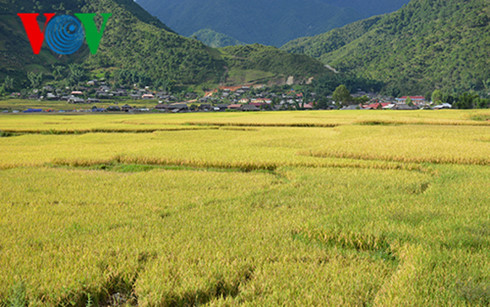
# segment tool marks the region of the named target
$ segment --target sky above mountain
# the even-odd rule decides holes
[[[316,35],[327,31],[370,16],[395,11],[410,0],[137,0],[149,13],[157,17],[166,24],[182,35],[189,36],[202,29],[208,29],[225,34],[245,43],[260,43],[268,45],[280,46],[298,37]]]

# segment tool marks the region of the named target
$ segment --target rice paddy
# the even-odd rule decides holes
[[[490,302],[490,167],[490,123],[486,119],[489,111],[347,111],[115,115],[0,115],[0,306],[237,306],[405,306],[488,306]]]

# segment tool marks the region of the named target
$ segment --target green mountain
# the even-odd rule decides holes
[[[98,75],[114,78],[122,83],[141,83],[146,86],[156,82],[170,82],[175,84],[219,83],[232,68],[236,74],[245,73],[234,67],[233,56],[225,55],[219,50],[211,48],[194,39],[186,38],[175,33],[162,23],[146,12],[132,0],[81,0],[69,2],[60,0],[47,0],[42,2],[30,0],[0,0],[0,59],[0,80],[4,80],[7,75],[14,78],[17,85],[25,81],[27,72],[43,73],[44,80],[67,80],[73,83]],[[110,12],[114,15],[109,19],[97,55],[90,55],[86,45],[73,55],[61,56],[54,53],[45,44],[40,55],[33,55],[30,45],[20,19],[15,14],[19,12],[55,12],[61,14],[81,12],[100,13]],[[310,64],[303,69],[296,70],[296,77],[306,78],[324,70],[323,65],[316,60],[299,56],[294,57]],[[270,78],[279,78],[289,73],[291,69],[285,65],[281,68],[277,68],[273,73],[267,72]],[[263,46],[256,46],[255,48],[267,50],[269,56],[280,58],[288,54],[277,49],[271,50]],[[249,64],[241,66],[254,66],[254,60],[240,59]],[[314,70],[308,71],[313,66]]]
[[[319,35],[311,37],[303,37],[289,42],[280,48],[291,53],[300,54],[304,54],[321,59],[326,56],[331,52],[341,48],[346,45],[359,38],[371,29],[375,25],[379,22],[382,16],[376,16],[364,20],[358,21],[343,27],[335,29]]]
[[[327,69],[318,61],[305,55],[294,55],[270,46],[265,46],[257,44],[252,45],[236,46],[231,46],[220,49],[227,64],[227,69],[230,69],[227,73],[227,80],[235,80],[239,83],[247,83],[253,81],[262,83],[271,79],[285,78],[289,76],[294,76],[297,81],[298,76],[303,81],[309,78],[304,72],[309,72],[309,76],[317,76],[332,75],[333,73]],[[247,78],[251,74],[253,75]]]
[[[425,93],[436,88],[444,89],[449,92],[458,92],[470,90],[483,91],[490,91],[490,24],[490,7],[487,0],[413,0],[397,12],[364,20],[317,36],[298,39],[284,45],[281,49],[294,53],[302,53],[313,56],[341,71],[357,74],[359,76],[382,81],[386,83],[385,91],[393,94],[404,93]]]
[[[51,0],[45,1],[41,4],[37,1],[10,1],[2,0],[2,4],[7,6],[7,10],[2,12],[2,16],[0,20],[0,55],[4,60],[0,67],[0,73],[20,77],[28,71],[42,72],[46,75],[52,74],[53,66],[66,66],[70,64],[77,63],[87,70],[107,71],[111,73],[117,70],[130,70],[149,79],[161,79],[172,80],[178,83],[197,83],[216,78],[223,73],[224,62],[216,51],[209,48],[197,41],[177,35],[162,23],[147,13],[131,0],[107,0],[91,1],[85,0],[69,2],[58,0]],[[75,54],[67,56],[60,56],[51,52],[45,43],[40,55],[33,55],[30,45],[20,19],[16,16],[16,12],[55,12],[61,14],[79,12],[109,12],[114,15],[109,20],[97,54],[90,55],[86,44]]]
[[[202,42],[208,46],[216,48],[239,45],[243,45],[245,44],[232,37],[225,34],[214,31],[210,29],[203,29],[194,33],[190,37],[197,39]]]

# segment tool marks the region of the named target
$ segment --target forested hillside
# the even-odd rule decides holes
[[[299,38],[288,43],[280,48],[291,53],[302,53],[314,57],[319,58],[348,44],[362,36],[374,26],[375,26],[382,17],[380,16],[376,16],[371,18],[355,22],[344,27],[335,29],[331,31],[312,37],[307,37]]]
[[[285,45],[283,49],[291,52],[311,55],[343,72],[350,72],[361,76],[384,81],[387,85],[386,90],[394,95],[405,93],[424,93],[435,88],[440,88],[450,92],[458,92],[470,90],[486,92],[490,91],[490,46],[490,6],[488,0],[412,0],[409,4],[398,11],[391,14],[362,21],[318,36],[296,40]]]
[[[239,45],[243,45],[244,43],[232,37],[225,34],[214,31],[210,29],[203,29],[194,33],[190,37],[197,39],[202,42],[208,46],[216,48]]]
[[[173,32],[165,25],[151,16],[131,0],[103,0],[93,1],[83,0],[68,2],[59,0],[37,1],[25,0],[19,1],[1,0],[0,39],[0,57],[2,61],[0,65],[0,80],[4,80],[8,75],[18,87],[28,80],[27,74],[37,74],[42,81],[50,80],[67,82],[73,84],[97,75],[115,79],[125,83],[138,83],[145,84],[170,82],[174,84],[199,84],[204,82],[217,83],[222,80],[227,70],[233,68],[232,57],[224,58],[221,52],[207,46],[195,39],[183,37]],[[61,14],[70,14],[78,12],[102,13],[109,12],[113,15],[109,20],[97,54],[91,56],[86,45],[73,55],[61,56],[51,52],[45,43],[40,55],[34,55],[21,22],[15,14],[19,12],[55,12]],[[322,63],[308,58],[311,65],[296,69],[297,77],[310,77],[314,72],[323,70]],[[278,66],[270,78],[289,73],[290,68],[283,65],[283,69]],[[274,49],[266,49],[270,56],[283,56],[284,52]],[[314,71],[307,70],[312,66],[316,66]],[[297,59],[305,59],[302,55]]]
[[[227,63],[232,67],[242,69],[251,69],[262,70],[274,73],[295,76],[304,76],[304,71],[308,71],[313,75],[318,75],[328,71],[322,65],[318,65],[317,61],[305,55],[295,55],[289,54],[283,51],[278,51],[275,47],[252,44],[254,45],[232,46],[221,49],[224,52]]]
[[[111,72],[115,70],[132,70],[138,73],[143,78],[160,79],[170,79],[183,83],[201,82],[213,78],[222,73],[224,63],[213,51],[198,41],[182,37],[169,30],[165,25],[149,15],[131,0],[109,0],[69,2],[58,0],[43,1],[43,3],[23,0],[8,3],[9,9],[3,13],[0,23],[2,45],[0,52],[3,59],[1,69],[3,74],[14,75],[21,75],[28,71],[50,75],[56,70],[63,70],[62,74],[68,72],[67,64],[79,63],[87,70],[99,70]],[[109,12],[114,15],[109,20],[97,54],[89,55],[86,44],[75,54],[67,56],[60,56],[51,52],[45,43],[41,55],[33,55],[20,19],[15,14],[19,12],[55,12],[61,14],[76,12]]]

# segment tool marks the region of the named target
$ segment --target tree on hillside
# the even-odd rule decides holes
[[[405,104],[409,106],[413,106],[414,105],[411,98],[409,97],[408,96],[405,102]]]
[[[335,90],[333,94],[333,99],[337,104],[338,105],[348,105],[353,100],[351,95],[349,91],[345,85],[339,85]]]
[[[434,90],[431,97],[432,102],[436,104],[440,104],[442,102],[443,96],[442,92],[439,90]]]
[[[490,99],[481,98],[481,97],[477,99],[476,98],[475,104],[477,108],[482,108],[480,109],[489,108],[490,106]]]
[[[68,68],[69,68],[69,75],[68,80],[70,84],[71,85],[75,85],[77,84],[85,78],[85,72],[81,65],[75,64],[70,64]]]
[[[472,109],[474,106],[474,101],[479,98],[479,96],[475,94],[467,93],[465,93],[459,96],[457,101],[454,105],[459,109]]]
[[[27,75],[27,77],[30,83],[31,87],[32,88],[34,89],[39,88],[42,83],[43,79],[43,73],[41,72],[38,74],[37,74],[33,72],[28,72]]]
[[[162,90],[166,92],[170,92],[173,86],[171,81],[166,79],[160,78],[161,79],[157,79],[154,83],[154,87],[159,90]]]
[[[52,65],[52,74],[55,81],[58,81],[62,79],[64,71],[64,67],[60,65]]]
[[[357,105],[357,103],[362,104],[364,104],[370,100],[371,99],[367,96],[366,95],[352,99],[356,102]]]
[[[453,105],[455,107],[459,109],[463,109],[484,108],[488,108],[490,105],[490,99],[486,99],[474,93],[465,93],[461,95],[460,95],[457,100]]]
[[[488,79],[487,79],[483,81],[482,82],[484,88],[487,93],[490,92],[490,78]]]
[[[8,91],[13,90],[14,86],[14,79],[9,76],[6,76],[5,80],[3,85],[5,90]]]

